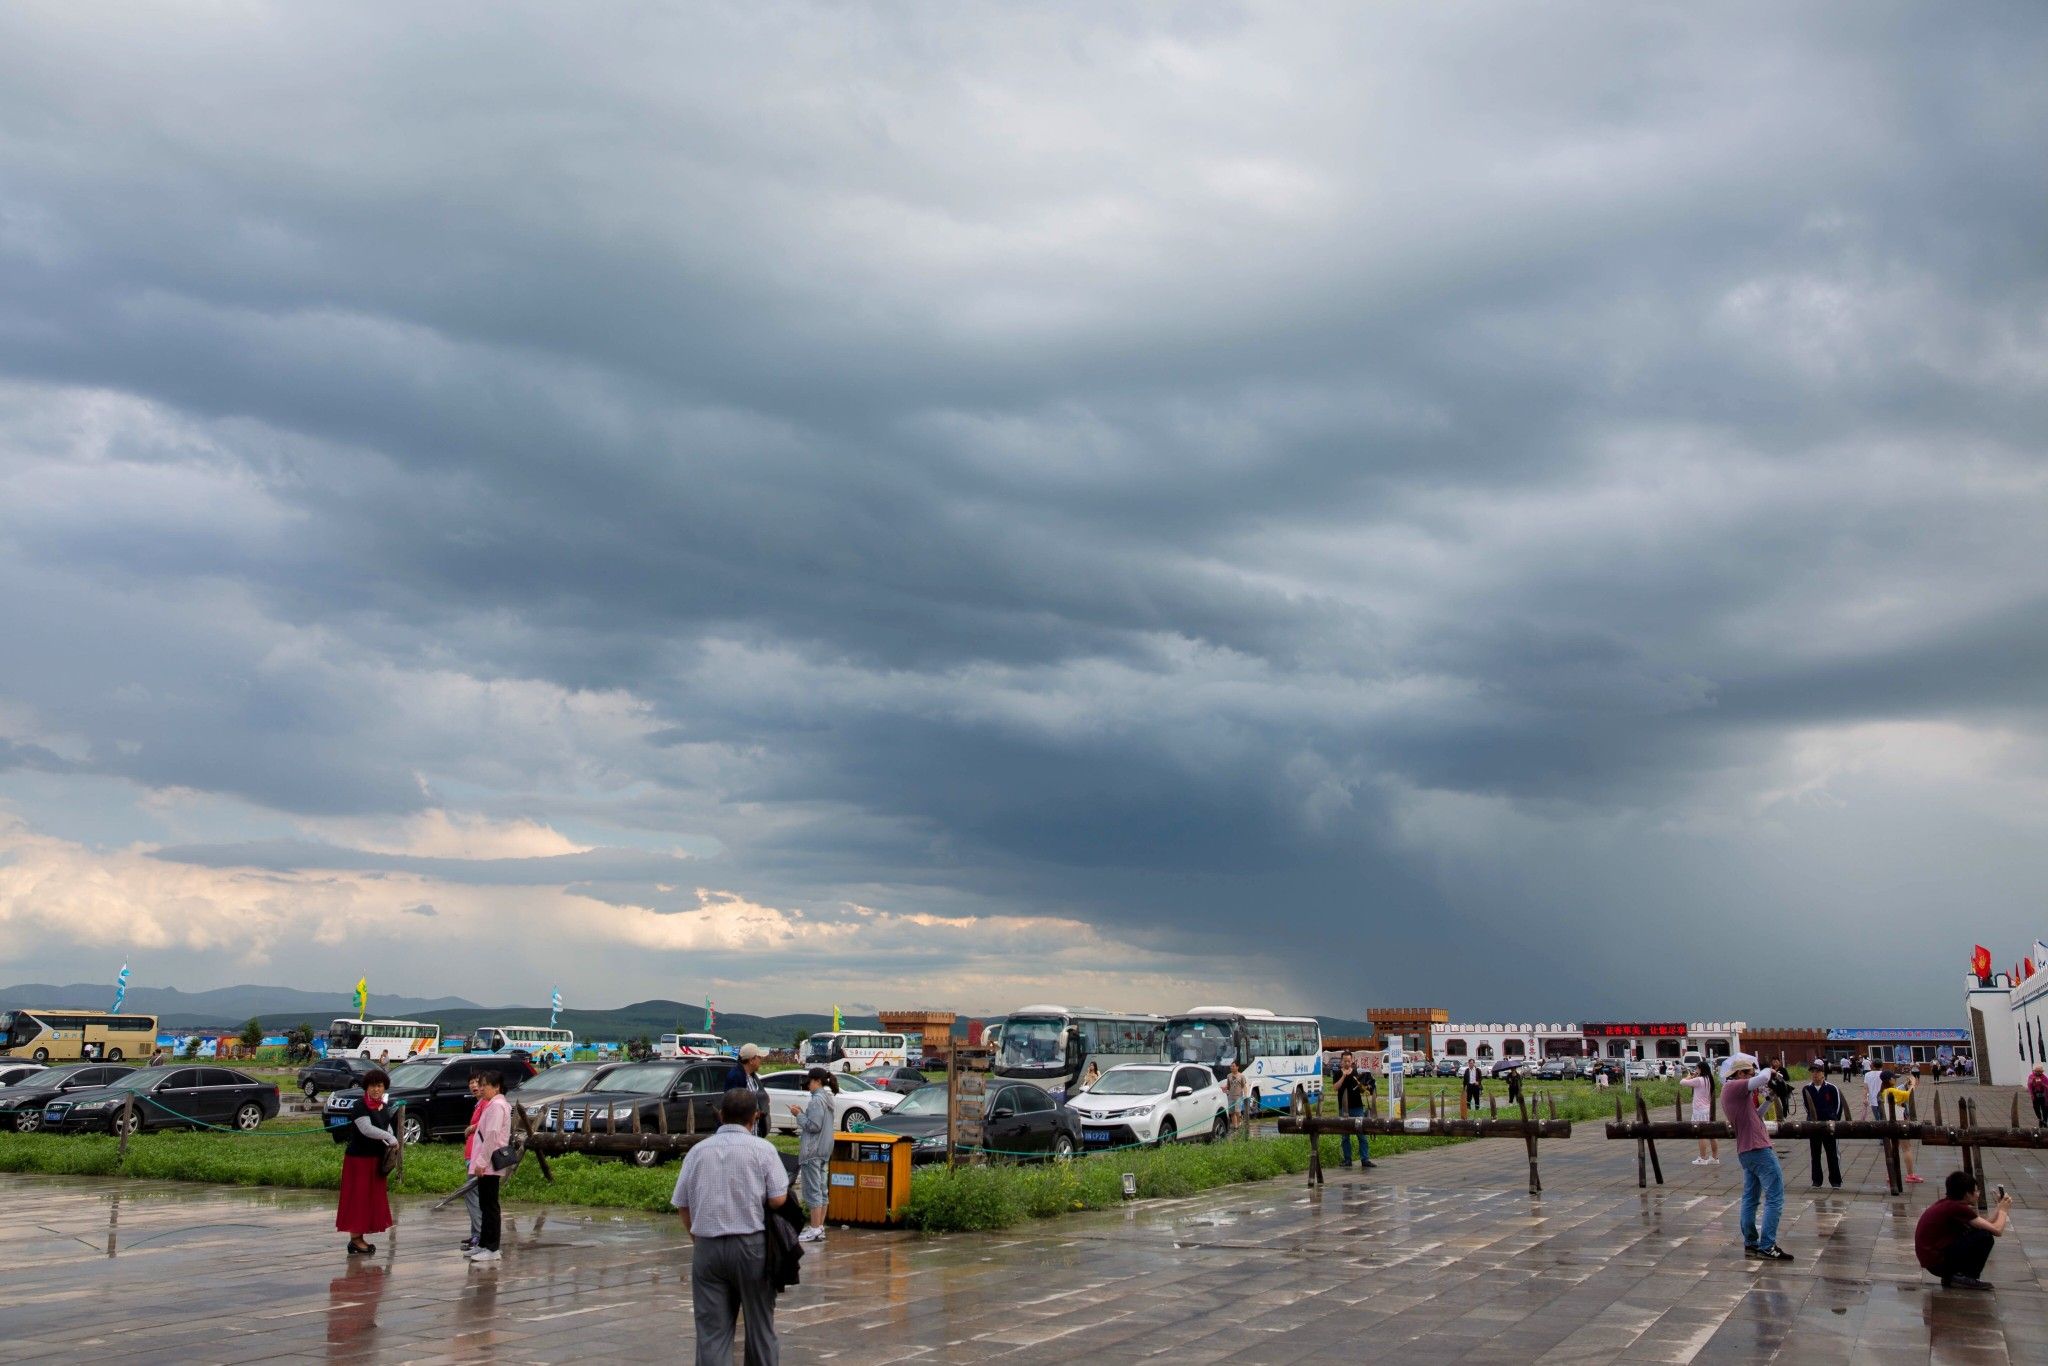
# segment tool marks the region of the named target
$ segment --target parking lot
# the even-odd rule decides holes
[[[1911,1224],[1953,1159],[1942,1149],[1922,1154],[1931,1184],[1898,1201],[1884,1195],[1874,1145],[1852,1145],[1848,1190],[1812,1196],[1791,1145],[1784,1243],[1799,1259],[1785,1268],[1744,1262],[1733,1239],[1734,1171],[1667,1162],[1670,1187],[1637,1191],[1631,1150],[1584,1124],[1573,1140],[1544,1144],[1544,1195],[1528,1196],[1519,1145],[1479,1142],[1398,1156],[1370,1174],[1339,1173],[1318,1193],[1295,1177],[1035,1224],[1006,1234],[937,1236],[840,1231],[812,1257],[779,1313],[787,1360],[832,1362],[1147,1359],[1181,1362],[1351,1360],[1369,1354],[1422,1361],[1602,1361],[1999,1362],[2048,1360],[2048,1192],[2033,1154],[1987,1152],[1988,1173],[2019,1196],[2016,1226],[1991,1261],[1992,1296],[1941,1291],[1912,1264]],[[0,1232],[11,1274],[5,1360],[561,1360],[635,1354],[669,1359],[686,1336],[688,1244],[673,1220],[638,1213],[520,1209],[510,1215],[505,1260],[496,1270],[468,1269],[453,1253],[464,1215],[410,1200],[376,1257],[349,1263],[332,1231],[332,1197],[12,1176],[0,1178],[11,1216]]]

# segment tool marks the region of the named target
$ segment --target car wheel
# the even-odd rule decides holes
[[[1163,1147],[1174,1142],[1177,1137],[1177,1126],[1171,1117],[1165,1117],[1160,1121],[1157,1140],[1157,1145]]]
[[[848,1110],[841,1121],[843,1127],[867,1124],[870,1120],[869,1114],[864,1110],[856,1107]]]
[[[32,1060],[40,1064],[47,1064],[50,1059],[50,1054],[48,1048],[36,1048],[32,1054]]]
[[[318,1085],[310,1080],[302,1084],[301,1091],[308,1100],[316,1100],[319,1093]]]
[[[121,1062],[124,1058],[124,1053],[122,1049],[118,1048],[112,1048],[107,1055],[108,1062]]]
[[[635,1166],[644,1169],[650,1169],[660,1166],[665,1159],[665,1154],[651,1150],[641,1150],[630,1154],[626,1160]]]
[[[29,1133],[38,1131],[41,1126],[41,1115],[33,1110],[21,1111],[16,1117],[15,1126],[17,1132]]]
[[[1210,1142],[1224,1141],[1228,1136],[1229,1128],[1229,1121],[1227,1113],[1220,1109],[1216,1115],[1210,1131]]]
[[[1067,1135],[1062,1133],[1055,1136],[1051,1154],[1053,1160],[1059,1162],[1066,1162],[1074,1156],[1075,1148],[1074,1141]]]
[[[235,1117],[236,1128],[244,1132],[253,1132],[260,1126],[263,1117],[261,1107],[255,1103],[247,1103],[239,1108]]]
[[[141,1131],[141,1120],[139,1116],[131,1114],[124,1116],[117,1116],[110,1120],[109,1127],[110,1134],[116,1137],[131,1136]]]
[[[424,1135],[422,1123],[416,1116],[407,1115],[402,1121],[401,1134],[403,1142],[409,1145],[417,1145],[423,1141]]]

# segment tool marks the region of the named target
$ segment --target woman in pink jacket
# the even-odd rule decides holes
[[[503,1094],[503,1077],[497,1070],[486,1070],[477,1074],[481,1105],[467,1168],[475,1180],[480,1210],[480,1228],[476,1245],[467,1253],[472,1263],[492,1263],[500,1260],[501,1220],[499,1193],[501,1177],[492,1164],[492,1156],[511,1140],[511,1106]]]

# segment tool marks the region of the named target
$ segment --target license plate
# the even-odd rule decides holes
[[[1083,1137],[1085,1142],[1097,1142],[1106,1143],[1111,1140],[1110,1130],[1097,1128],[1084,1128]]]
[[[581,1121],[573,1118],[568,1118],[563,1120],[563,1129],[567,1132],[574,1132],[580,1127]]]

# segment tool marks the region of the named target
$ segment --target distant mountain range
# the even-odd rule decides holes
[[[238,1028],[251,1017],[260,1019],[266,1032],[277,1033],[303,1021],[322,1031],[333,1019],[355,1015],[352,996],[346,992],[313,992],[281,987],[245,985],[198,992],[142,987],[129,990],[124,1008],[154,1013],[165,1030]],[[704,1005],[655,998],[610,1009],[563,1009],[557,1023],[585,1040],[620,1041],[642,1035],[699,1031],[704,1024]],[[419,1019],[439,1024],[447,1035],[465,1035],[480,1025],[547,1024],[547,1006],[483,1006],[461,997],[418,998],[373,993],[370,1006],[377,1017]],[[830,1013],[761,1016],[719,1011],[715,1031],[732,1042],[787,1048],[799,1032],[812,1033],[831,1028]],[[21,984],[0,988],[0,1009],[34,1006],[102,1010],[112,1005],[113,990],[105,984]],[[1318,1016],[1327,1034],[1353,1035],[1371,1032],[1364,1021]],[[879,1028],[876,1017],[845,1015],[844,1028]],[[964,1036],[969,1013],[962,1012],[953,1032]],[[997,1011],[973,1018],[999,1018]]]

